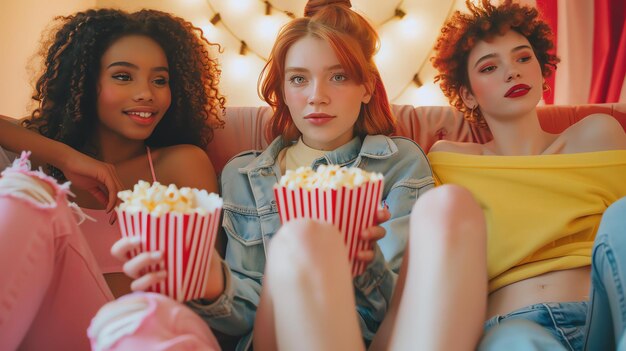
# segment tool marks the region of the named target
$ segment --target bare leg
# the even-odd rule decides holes
[[[423,195],[414,206],[411,217],[411,230],[409,244],[389,311],[371,347],[375,350],[411,350],[415,349],[434,350],[474,350],[481,337],[486,308],[487,290],[486,247],[486,227],[482,210],[468,191],[458,186],[447,185],[432,190]]]
[[[283,226],[272,240],[269,251],[263,290],[255,322],[254,350],[364,350],[358,322],[351,276],[346,252],[339,231],[331,225],[312,221],[294,221]]]
[[[399,305],[403,295],[406,279],[409,259],[410,243],[406,249],[403,259],[398,278],[389,307],[389,309],[368,350],[385,350],[389,349],[389,345],[392,334],[394,330],[397,318]]]

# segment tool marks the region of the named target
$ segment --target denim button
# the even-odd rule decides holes
[[[269,176],[274,174],[274,172],[270,169],[261,169],[260,171],[260,175],[263,176]]]

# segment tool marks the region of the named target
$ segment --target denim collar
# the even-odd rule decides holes
[[[342,166],[354,163],[358,158],[365,157],[375,159],[385,159],[390,157],[398,151],[396,144],[388,137],[382,135],[368,135],[363,140],[358,135],[342,146],[328,153],[324,156],[314,161],[313,168],[321,164],[334,164]],[[274,166],[281,150],[289,145],[280,135],[257,157],[246,166],[239,169],[240,173],[248,173],[257,170]]]

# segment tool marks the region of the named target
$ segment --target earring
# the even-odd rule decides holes
[[[480,108],[478,104],[476,104],[471,108],[469,121],[470,121],[481,127],[486,127],[486,122],[483,117],[480,111]]]
[[[473,120],[476,120],[477,118],[475,114],[476,109],[478,105],[477,104],[475,105],[471,108],[470,115]]]

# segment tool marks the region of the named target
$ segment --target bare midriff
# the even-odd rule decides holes
[[[590,266],[546,273],[541,275],[523,280],[503,287],[491,293],[488,298],[487,319],[497,315],[504,315],[523,307],[535,304],[553,302],[569,302],[586,301],[589,299],[590,285]]]

